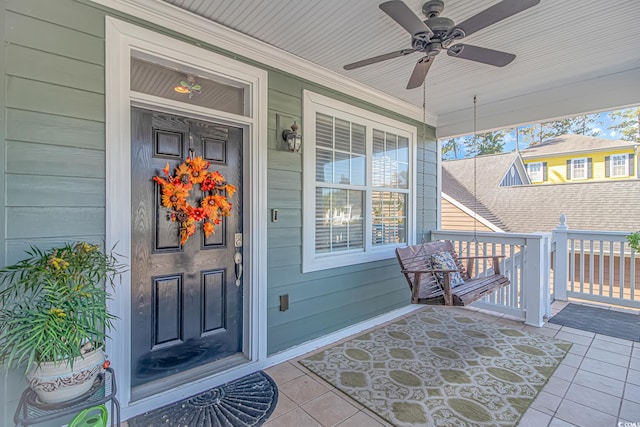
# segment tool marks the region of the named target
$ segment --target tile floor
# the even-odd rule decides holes
[[[570,352],[520,421],[520,427],[625,427],[640,426],[640,343],[610,337],[548,323],[542,328],[529,327],[507,317],[480,310],[473,310],[468,315],[506,324],[512,327],[559,338],[574,343]],[[297,363],[297,359],[271,367],[265,371],[277,382],[279,389],[278,405],[263,427],[315,427],[320,426],[365,427],[390,426],[387,422]],[[554,314],[561,310],[566,303],[555,302],[552,309]]]

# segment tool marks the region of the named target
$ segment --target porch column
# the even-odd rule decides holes
[[[544,276],[545,260],[545,248],[543,236],[535,236],[527,237],[525,256],[524,282],[525,324],[532,326],[539,327],[544,326],[545,302],[545,287],[543,283]]]
[[[569,228],[566,223],[566,215],[562,214],[560,218],[560,223],[553,232],[553,240],[555,247],[553,264],[554,278],[554,299],[563,301],[567,301],[568,271],[568,239],[567,237]]]

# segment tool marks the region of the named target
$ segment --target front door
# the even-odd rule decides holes
[[[242,354],[242,323],[243,307],[241,271],[242,235],[242,129],[201,120],[132,108],[131,163],[132,206],[131,219],[131,381],[134,398],[159,392],[188,381],[216,373],[229,360]],[[161,203],[161,188],[151,177],[162,175],[162,170],[168,162],[172,173],[191,153],[211,163],[209,171],[218,170],[228,183],[235,185],[238,191],[230,200],[233,205],[230,216],[224,218],[207,239],[199,224],[196,232],[182,246],[180,242],[180,223],[171,220],[170,212]],[[194,185],[187,200],[194,206],[202,196],[199,185]]]

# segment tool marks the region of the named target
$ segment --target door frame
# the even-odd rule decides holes
[[[105,177],[105,243],[108,248],[115,247],[117,252],[124,256],[127,263],[131,258],[131,148],[130,109],[134,106],[218,122],[243,128],[243,226],[245,265],[243,307],[243,352],[249,361],[245,364],[137,401],[131,401],[130,364],[130,339],[131,317],[130,272],[125,272],[111,300],[107,301],[107,309],[118,317],[107,345],[107,352],[118,377],[118,398],[122,405],[122,416],[126,419],[240,377],[256,370],[267,357],[266,333],[267,313],[267,232],[267,96],[268,72],[182,41],[106,16],[105,21],[105,151],[106,166]],[[245,87],[247,114],[243,116],[180,103],[130,91],[130,59],[132,55],[185,66]]]

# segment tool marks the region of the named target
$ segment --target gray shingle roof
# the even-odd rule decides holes
[[[500,187],[499,184],[518,154],[514,153],[493,155],[476,157],[476,190],[478,214],[493,222],[492,218],[496,219],[495,225],[506,231],[515,232],[524,232],[551,231],[558,225],[561,214],[566,214],[568,226],[572,229],[621,231],[627,232],[640,230],[640,179],[555,184]],[[474,168],[474,158],[442,162],[442,191],[473,210]]]
[[[521,151],[521,155],[525,159],[536,157],[554,155],[560,155],[570,153],[579,153],[593,151],[597,151],[632,148],[640,145],[639,143],[619,140],[613,140],[589,136],[571,134],[569,135],[562,135],[545,141],[540,144],[531,146]]]

